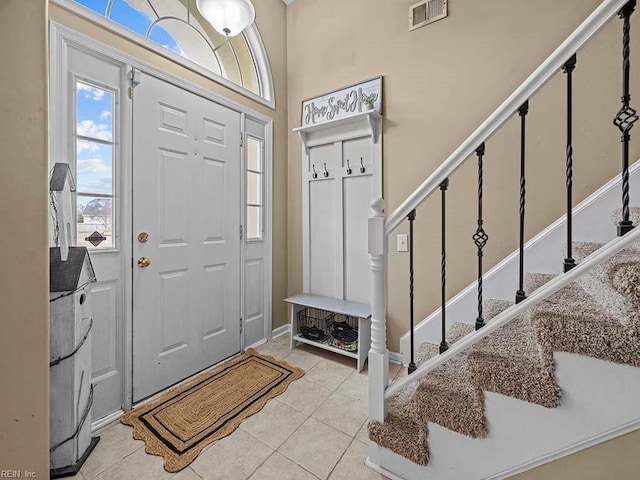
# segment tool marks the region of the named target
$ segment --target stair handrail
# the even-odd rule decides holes
[[[515,114],[520,106],[544,86],[552,77],[556,75],[571,56],[577,52],[590,40],[627,4],[629,0],[604,0],[560,45],[454,152],[404,201],[386,218],[384,232],[387,237],[406,219],[410,212],[418,207],[448,178],[471,157],[480,144],[486,141],[505,123]]]
[[[502,104],[403,202],[385,219],[384,201],[378,197],[372,204],[372,213],[368,221],[368,250],[371,260],[371,347],[369,351],[369,417],[371,421],[384,422],[388,409],[388,397],[415,379],[425,374],[514,318],[525,309],[539,302],[636,239],[639,229],[630,234],[633,225],[628,218],[628,164],[623,161],[623,200],[624,220],[618,227],[618,236],[628,235],[614,241],[579,268],[574,268],[537,291],[528,300],[523,285],[524,261],[525,163],[525,122],[530,98],[561,70],[567,72],[578,51],[590,40],[617,14],[623,21],[623,74],[628,77],[629,67],[629,19],[636,5],[636,0],[604,0]],[[476,153],[479,158],[479,213],[481,203],[482,159],[485,142],[517,112],[521,118],[520,235],[520,256],[519,287],[516,293],[516,304],[485,325],[480,313],[476,323],[477,331],[465,337],[448,350],[444,335],[440,347],[440,355],[430,360],[407,378],[388,387],[388,366],[389,354],[386,344],[386,258],[390,234],[406,219],[437,189],[442,190],[441,213],[444,225],[445,211],[445,195],[449,179],[454,172]],[[613,122],[621,130],[625,154],[628,149],[628,131],[636,120],[631,113],[636,113],[628,104],[628,80],[623,83],[622,107]],[[446,265],[445,234],[442,230],[441,278],[444,298]],[[479,257],[486,235],[481,228],[480,213],[477,234]],[[479,305],[481,305],[481,288],[482,268],[479,262]],[[571,144],[567,145],[567,161],[569,165]],[[443,333],[445,324],[443,316]]]
[[[520,314],[544,300],[598,265],[612,257],[623,249],[640,240],[640,228],[636,228],[621,237],[616,237],[592,254],[571,270],[557,276],[533,292],[523,301],[508,308],[495,317],[479,330],[473,331],[456,342],[445,352],[435,356],[420,366],[411,374],[395,382],[385,390],[385,399],[386,399],[420,377],[425,375],[490,334],[513,320]]]

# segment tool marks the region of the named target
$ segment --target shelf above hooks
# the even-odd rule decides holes
[[[341,133],[341,137],[350,132],[365,132],[372,136],[374,144],[378,142],[381,131],[381,122],[382,116],[376,110],[368,110],[368,111],[357,113],[348,117],[341,118],[328,122],[295,128],[291,131],[298,133],[305,147],[309,149],[311,140],[316,137],[326,138],[335,134]]]

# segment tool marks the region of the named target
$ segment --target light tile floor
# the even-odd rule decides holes
[[[245,420],[233,434],[207,447],[191,465],[177,474],[166,473],[161,457],[145,454],[144,442],[132,439],[132,429],[117,422],[100,430],[101,441],[83,467],[78,478],[82,480],[153,480],[157,479],[192,480],[380,480],[385,478],[364,466],[367,455],[367,370],[357,374],[355,360],[307,345],[299,345],[293,352],[289,347],[289,335],[284,335],[259,347],[259,351],[305,369],[305,376],[291,384],[285,393],[269,401],[261,411]],[[401,377],[403,370],[399,365],[389,364],[390,378]]]

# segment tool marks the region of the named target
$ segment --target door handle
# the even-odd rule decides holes
[[[138,260],[138,266],[141,268],[145,268],[149,266],[151,262],[150,261],[147,257],[140,257]]]

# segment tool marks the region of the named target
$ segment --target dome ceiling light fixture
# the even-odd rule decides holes
[[[255,10],[250,0],[197,0],[196,3],[198,9],[204,18],[209,21],[215,30],[221,34],[229,38],[237,35],[254,22],[255,18]]]

